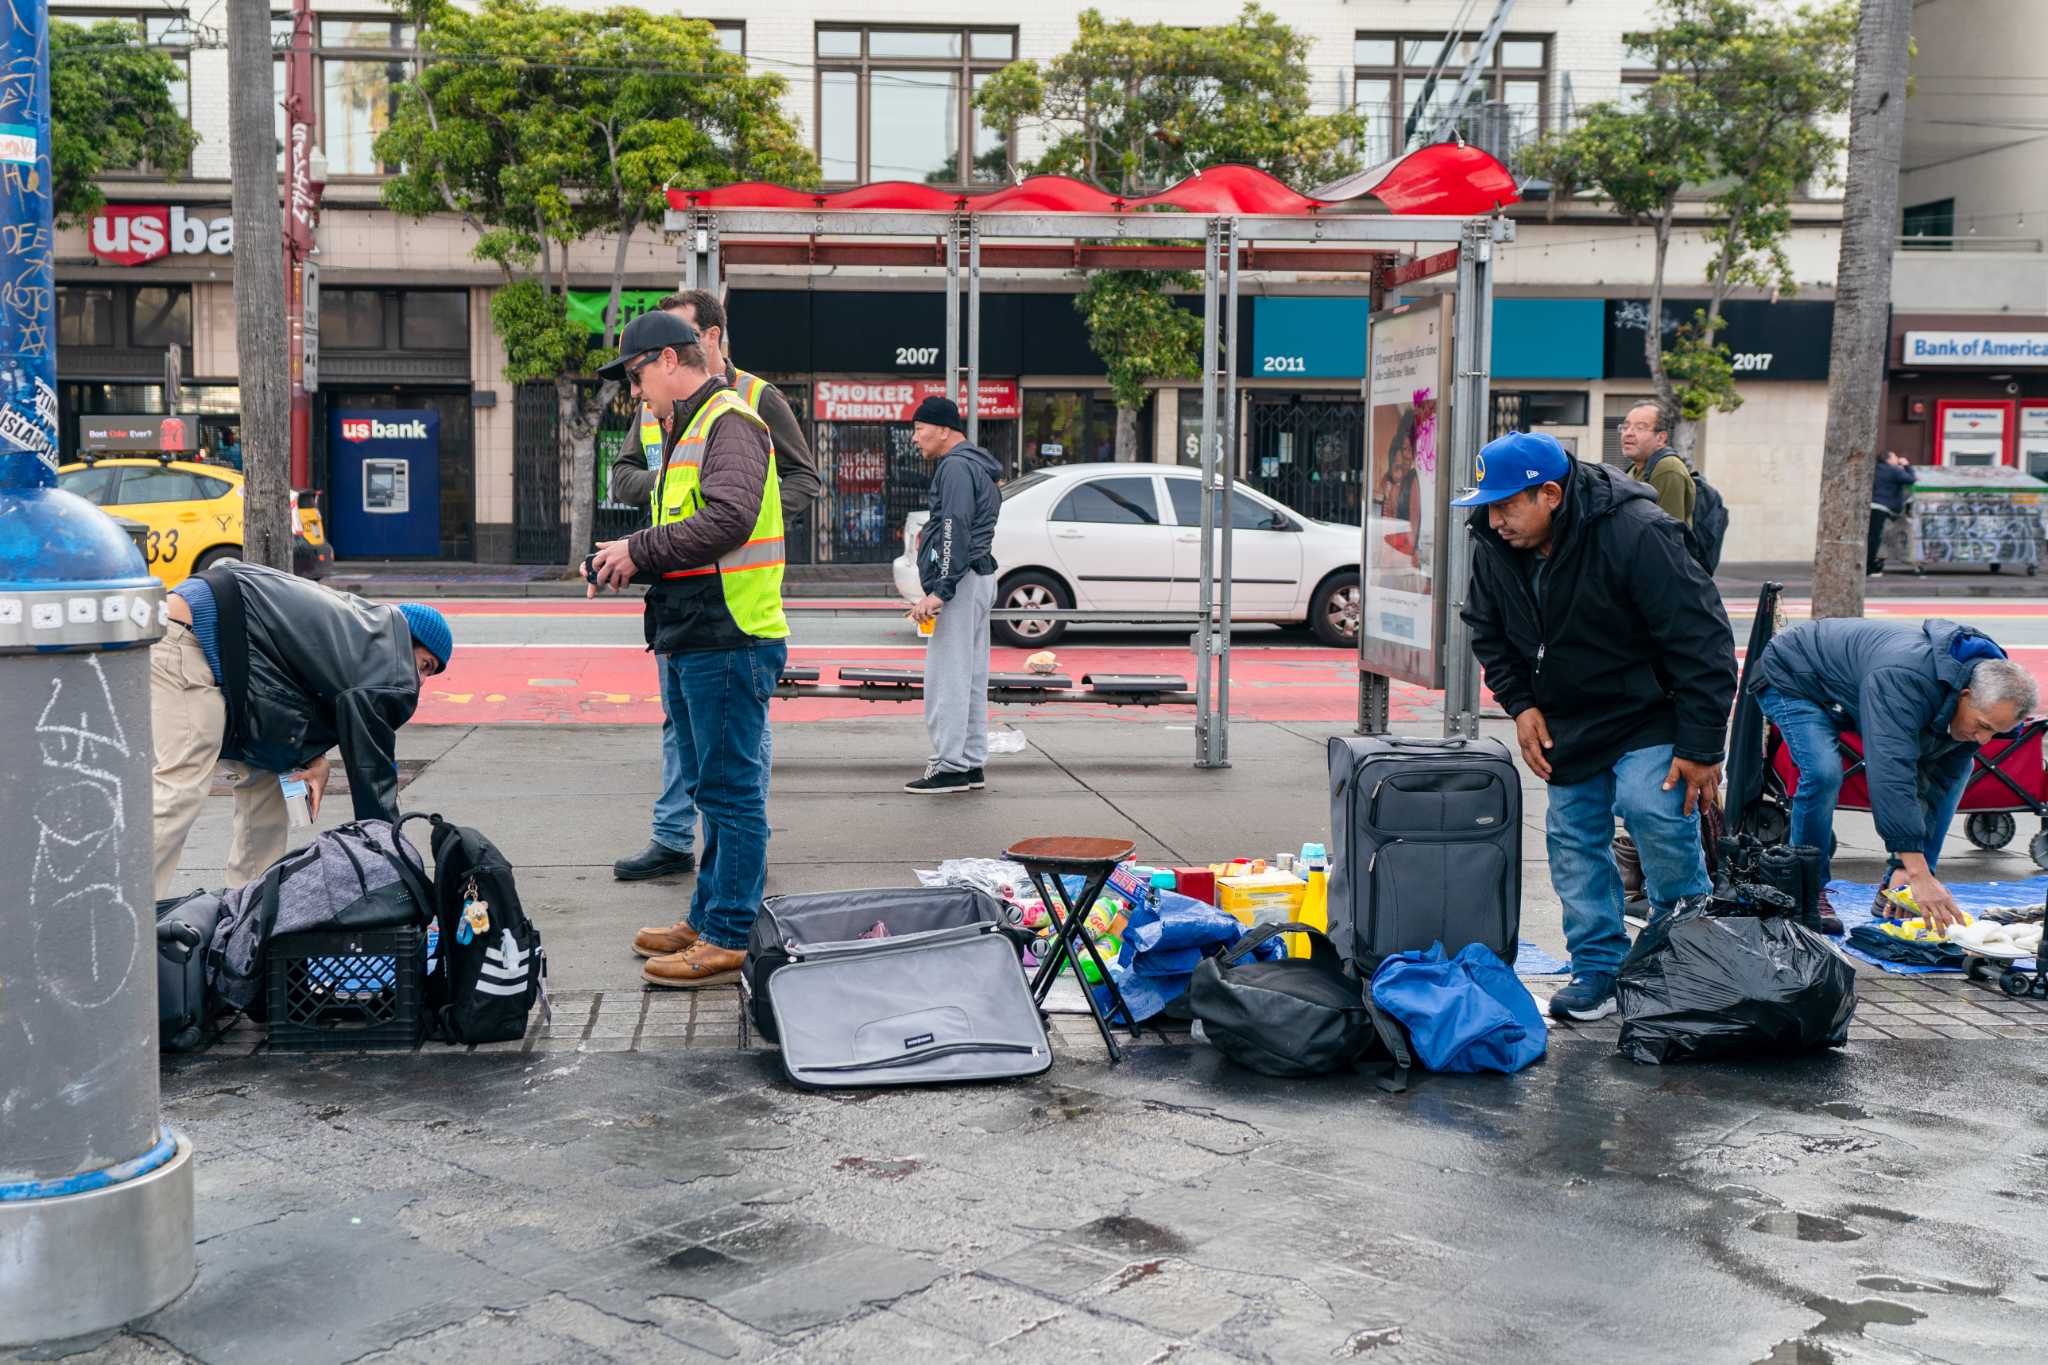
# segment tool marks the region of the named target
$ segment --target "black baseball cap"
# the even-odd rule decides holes
[[[650,353],[657,353],[663,349],[696,344],[700,335],[688,322],[666,311],[655,310],[644,313],[628,322],[622,333],[620,357],[600,368],[599,378],[624,383],[628,364]]]

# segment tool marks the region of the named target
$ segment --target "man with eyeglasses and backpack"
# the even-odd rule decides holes
[[[669,295],[657,307],[695,328],[708,359],[720,367],[738,397],[766,423],[771,441],[786,526],[801,526],[821,489],[814,461],[799,420],[788,401],[775,386],[732,363],[726,309],[714,292],[700,289]],[[694,870],[697,814],[693,793],[697,775],[683,770],[667,688],[663,689],[662,762],[661,791],[654,804],[650,842],[644,850],[614,861],[614,878],[631,881],[684,874]],[[628,443],[611,466],[609,494],[615,502],[647,504],[653,489],[662,454],[664,413],[652,413],[638,426],[639,447]],[[601,376],[623,383],[624,373],[617,361],[601,369]],[[763,765],[769,763],[772,731],[763,727]]]
[[[788,629],[782,606],[784,516],[768,424],[736,394],[688,322],[659,310],[636,318],[624,328],[619,369],[635,394],[668,417],[663,454],[652,493],[653,526],[603,545],[584,563],[591,594],[637,581],[649,584],[643,616],[647,643],[657,656],[683,770],[695,775],[694,796],[706,825],[706,847],[688,918],[667,928],[644,929],[633,942],[649,984],[692,989],[736,980],[764,890],[768,837],[764,740],[769,704],[787,656]]]

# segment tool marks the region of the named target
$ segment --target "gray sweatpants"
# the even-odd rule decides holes
[[[932,750],[931,760],[940,770],[958,772],[984,766],[987,758],[988,688],[990,638],[989,615],[994,599],[995,577],[969,571],[960,581],[954,597],[939,612],[927,649],[924,679],[924,714]]]

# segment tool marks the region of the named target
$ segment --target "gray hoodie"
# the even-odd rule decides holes
[[[915,558],[921,587],[944,601],[951,601],[961,578],[969,571],[992,575],[997,567],[991,550],[1001,502],[997,484],[1001,469],[993,454],[964,440],[938,460],[927,494],[928,520],[919,535]]]

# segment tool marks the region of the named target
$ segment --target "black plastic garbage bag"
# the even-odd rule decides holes
[[[1640,935],[1621,968],[1617,985],[1622,1022],[1619,1047],[1624,1055],[1643,1063],[1788,1054],[1845,1044],[1855,1004],[1855,971],[1821,937],[1796,923],[1789,898],[1767,888],[1741,886],[1651,923]]]

